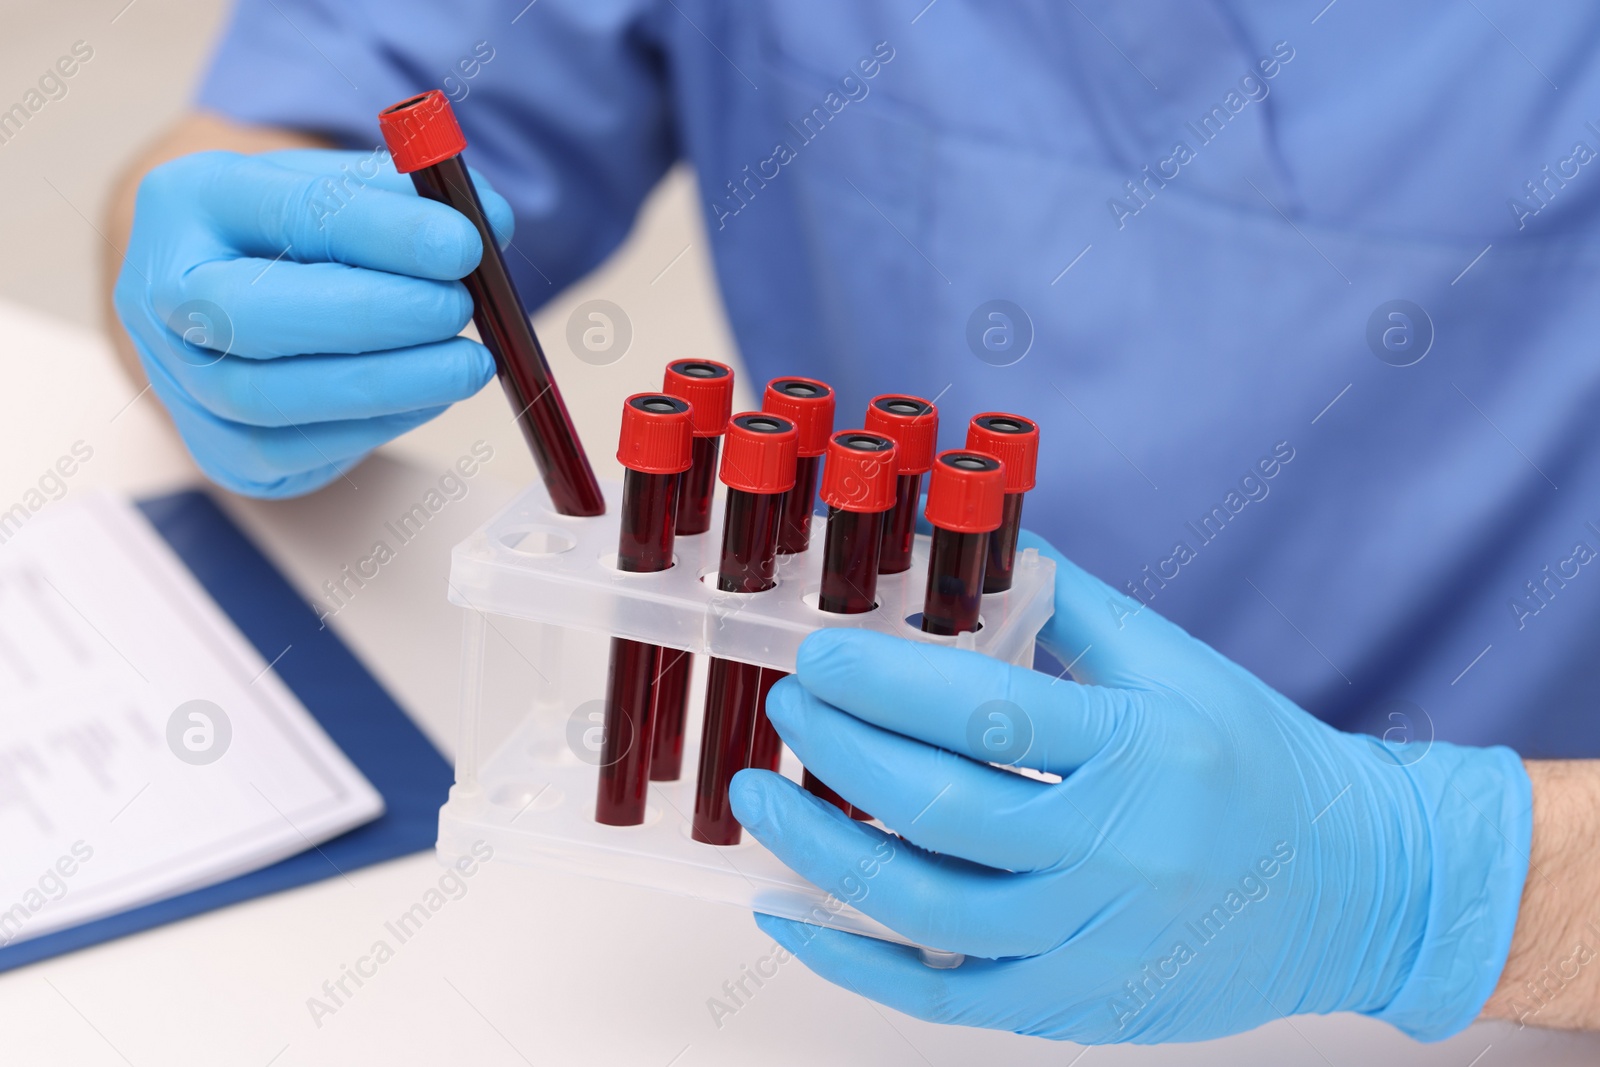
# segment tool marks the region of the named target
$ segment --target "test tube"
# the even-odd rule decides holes
[[[825,538],[818,608],[827,613],[858,614],[874,610],[884,518],[895,505],[899,466],[895,442],[887,436],[854,430],[834,434],[829,443],[821,496],[829,508]],[[806,769],[802,783],[806,789],[855,818],[869,820],[869,814],[859,811]]]
[[[950,636],[978,629],[989,534],[1000,525],[1003,513],[1004,477],[1003,462],[990,455],[968,450],[951,450],[939,454],[933,464],[925,515],[933,528],[921,629],[926,633]]]
[[[693,428],[693,462],[685,474],[679,499],[676,532],[679,537],[708,532],[711,524],[711,508],[721,439],[731,415],[735,372],[727,364],[709,360],[684,359],[669,364],[664,374],[663,393],[684,399],[691,404]]]
[[[689,402],[663,394],[636,394],[625,401],[618,456],[625,470],[616,569],[629,572],[658,572],[672,567],[680,473],[689,467],[691,456],[691,423]],[[651,758],[653,689],[664,650],[655,645],[615,636],[612,641],[597,792],[596,822],[620,827],[643,823]]]
[[[781,737],[771,723],[765,711],[767,698],[772,687],[790,672],[763,667],[758,681],[756,708],[752,730],[751,748],[748,766],[776,772],[781,764],[783,745]]]
[[[829,443],[822,498],[829,507],[818,606],[823,612],[853,615],[870,611],[876,606],[876,589],[882,545],[882,531],[887,514],[896,506],[899,465],[897,444],[891,437],[858,429],[834,434]]]
[[[511,277],[461,156],[467,144],[445,95],[436,89],[384,108],[378,122],[398,172],[409,173],[419,195],[448,205],[467,217],[481,235],[483,251],[479,265],[463,281],[474,302],[474,320],[481,338],[495,360],[497,372],[556,511],[577,517],[603,514],[606,502]]]
[[[662,391],[690,402],[693,428],[692,463],[681,478],[675,531],[679,537],[703,534],[709,529],[720,442],[731,413],[734,373],[728,365],[708,360],[680,360],[667,365]],[[681,774],[688,694],[693,670],[693,654],[683,650],[665,649],[655,689],[650,775],[652,781],[676,781]]]
[[[1031,420],[1009,413],[989,412],[974,416],[969,422],[966,449],[997,457],[1003,462],[1005,474],[1005,491],[1001,525],[990,535],[983,587],[984,594],[1008,591],[1012,586],[1016,549],[1023,507],[1024,494],[1035,487],[1040,428]]]
[[[818,380],[799,377],[780,377],[768,382],[761,402],[763,411],[782,415],[795,423],[798,434],[795,486],[784,499],[778,550],[780,556],[805,552],[809,545],[811,517],[818,487],[819,471],[832,432],[835,406],[835,395],[829,386]]]
[[[784,416],[795,423],[798,435],[795,485],[783,498],[778,545],[779,556],[803,553],[808,549],[813,505],[816,498],[819,472],[832,428],[836,400],[832,388],[819,380],[797,377],[781,377],[768,382],[763,397],[763,411]],[[782,741],[765,713],[766,696],[774,684],[788,673],[765,667],[760,680],[749,766],[776,771],[781,764]]]
[[[752,412],[736,416],[729,422],[720,472],[721,481],[728,487],[717,588],[726,593],[752,593],[772,588],[775,583],[776,552],[782,497],[793,485],[798,432],[791,421],[776,414]],[[717,845],[737,845],[743,830],[731,810],[727,789],[735,773],[749,765],[762,668],[717,657],[710,661],[692,832],[694,840]]]
[[[932,403],[919,397],[904,395],[883,395],[872,399],[866,412],[865,430],[891,437],[896,442],[899,466],[895,505],[885,519],[879,571],[883,574],[902,573],[910,568],[922,476],[933,464],[938,428],[938,411]]]

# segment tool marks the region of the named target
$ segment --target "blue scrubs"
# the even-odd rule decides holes
[[[201,92],[200,104],[244,120],[318,130],[354,147],[377,145],[376,110],[429,85],[455,96],[472,158],[516,209],[519,284],[534,303],[593,268],[621,241],[647,191],[678,158],[697,171],[720,287],[751,376],[815,374],[839,388],[842,426],[877,392],[908,391],[940,399],[944,448],[961,444],[967,416],[980,410],[1018,410],[1042,423],[1041,479],[1024,520],[1104,580],[1130,590],[1334,725],[1407,739],[1509,744],[1527,756],[1600,756],[1600,429],[1600,63],[1600,10],[1573,4],[1531,20],[1510,0],[1413,7],[1348,0],[1326,7],[1229,0],[1078,1],[774,0],[452,0],[448,3],[242,0]]]

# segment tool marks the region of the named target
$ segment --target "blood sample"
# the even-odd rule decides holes
[[[693,653],[679,649],[663,649],[654,692],[653,731],[649,777],[653,781],[676,781],[681,776],[684,738],[687,716],[687,704],[694,659]]]
[[[940,453],[933,464],[925,515],[933,527],[921,628],[926,633],[950,636],[978,629],[989,536],[1002,522],[1005,478],[1002,460],[976,451],[952,450]]]
[[[796,479],[794,487],[785,497],[778,549],[780,556],[805,552],[809,545],[811,518],[817,491],[819,472],[832,430],[836,397],[829,386],[814,379],[795,377],[774,378],[765,388],[762,405],[764,411],[781,415],[795,423],[798,433]]]
[[[879,571],[883,574],[901,573],[910,568],[922,476],[933,464],[938,428],[938,412],[933,404],[919,397],[903,395],[883,395],[873,399],[866,412],[865,427],[867,431],[887,436],[896,441],[899,466],[895,505],[885,518]]]
[[[1005,492],[1001,525],[990,535],[983,587],[984,594],[1002,592],[1011,589],[1017,541],[1021,525],[1024,494],[1035,486],[1039,438],[1039,427],[1031,420],[1009,413],[989,412],[974,416],[969,422],[966,449],[996,457],[1004,463]]]
[[[728,488],[717,588],[730,593],[758,592],[774,587],[782,495],[794,486],[797,433],[793,422],[776,414],[753,412],[733,417],[728,427],[719,477]],[[762,671],[758,666],[713,657],[709,669],[692,835],[696,841],[728,846],[739,842],[743,830],[732,813],[727,789],[734,775],[749,764]]]
[[[896,506],[899,465],[897,443],[887,435],[854,430],[834,434],[828,445],[826,476],[822,488],[823,501],[829,506],[818,607],[824,612],[846,614],[870,612],[876,605],[876,588],[885,516]]]
[[[748,766],[775,772],[780,768],[783,746],[781,738],[765,712],[767,698],[772,687],[790,673],[772,668],[762,668],[757,690],[757,708],[752,729],[751,749]]]
[[[831,388],[819,380],[788,376],[769,381],[763,396],[763,411],[784,416],[795,424],[798,435],[795,485],[783,498],[777,551],[781,556],[805,552],[809,546],[812,514],[822,462],[832,428],[836,400]],[[782,741],[765,713],[766,697],[773,685],[788,673],[765,667],[760,682],[749,766],[776,771],[781,763]]]
[[[778,546],[779,555],[799,554],[808,550],[813,506],[816,497],[819,472],[832,428],[836,400],[831,388],[819,380],[788,376],[769,381],[763,396],[763,410],[784,416],[795,423],[798,435],[795,486],[783,497]],[[788,673],[766,667],[760,681],[749,766],[776,771],[781,763],[782,741],[765,713],[766,697],[773,685]]]
[[[409,173],[419,195],[446,204],[466,216],[480,233],[483,251],[480,263],[463,281],[474,301],[474,320],[481,338],[495,359],[498,375],[556,510],[565,515],[590,516],[603,514],[606,502],[511,277],[461,156],[467,144],[444,93],[432,89],[382,110],[378,122],[398,172]]]
[[[616,568],[630,572],[658,572],[672,566],[677,498],[681,472],[689,467],[691,455],[690,403],[664,394],[638,394],[625,401],[618,458],[625,471]],[[618,637],[612,639],[596,807],[596,822],[623,827],[644,822],[651,745],[653,689],[664,650],[654,645]]]
[[[680,360],[667,365],[662,391],[690,402],[694,436],[691,467],[681,476],[676,523],[678,537],[704,534],[709,528],[720,441],[731,413],[734,373],[728,365],[708,360]],[[683,650],[665,649],[656,685],[650,775],[652,781],[676,781],[681,773],[688,695],[693,669],[693,654]]]
[[[730,417],[735,373],[725,364],[709,360],[680,360],[667,365],[662,392],[684,399],[691,404],[693,425],[693,463],[684,476],[679,499],[676,531],[679,537],[705,533],[711,525],[711,508],[720,442]]]
[[[824,613],[859,614],[875,609],[884,517],[895,505],[899,466],[895,442],[887,436],[859,431],[846,431],[833,435],[829,443],[821,498],[829,505],[818,606]],[[802,783],[806,789],[855,818],[870,820],[806,769]]]

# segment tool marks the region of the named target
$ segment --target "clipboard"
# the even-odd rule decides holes
[[[0,948],[0,972],[257,897],[329,878],[351,870],[434,847],[439,811],[453,782],[453,769],[373,676],[204,490],[189,490],[138,503],[139,509],[225,613],[267,661],[291,643],[296,651],[272,668],[384,800],[385,812],[380,817],[307,851],[221,883]]]

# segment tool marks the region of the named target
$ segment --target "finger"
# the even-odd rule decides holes
[[[224,243],[246,255],[270,259],[282,257],[305,262],[334,262],[410,276],[443,280],[460,279],[477,266],[483,251],[478,231],[463,215],[448,206],[411,194],[371,186],[346,196],[334,195],[339,184],[327,175],[318,176],[257,157],[237,157],[219,174],[209,174],[196,185],[200,209],[211,219]],[[211,168],[217,161],[208,152],[203,164]],[[153,172],[159,195],[163,179]]]
[[[954,857],[928,853],[877,828],[856,821],[782,776],[749,768],[736,775],[730,786],[730,801],[738,821],[782,861],[813,884],[914,941],[934,948],[990,958],[1033,954],[1050,948],[1057,939],[1038,924],[1018,924],[1013,919],[1033,908],[1038,876],[1001,872]]]
[[[1153,680],[1180,678],[1192,672],[1193,660],[1211,651],[1143,603],[1114,589],[1069,560],[1043,538],[1024,529],[1019,536],[1018,551],[1033,548],[1055,563],[1054,614],[1039,635],[1039,643],[1071,670],[1074,679],[1102,686],[1141,687]]]
[[[470,319],[474,305],[464,286],[329,263],[306,264],[230,258],[201,264],[185,273],[174,288],[151,293],[155,312],[175,334],[192,342],[187,346],[249,358],[268,358],[309,353],[361,353],[403,348],[447,340],[459,333]],[[204,355],[173,353],[175,359],[193,363],[206,363]]]
[[[173,378],[205,409],[224,420],[256,426],[286,426],[383,416],[446,406],[474,395],[495,375],[493,359],[481,344],[458,336],[443,342],[362,355],[304,355],[272,360],[241,359],[233,354],[202,365],[179,359],[167,364]]]
[[[257,154],[253,158],[278,165],[296,172],[330,180],[320,188],[328,195],[348,199],[362,189],[369,187],[402,194],[415,192],[410,176],[396,172],[387,148],[376,145],[373,149],[351,150],[304,148],[286,149]]]
[[[368,151],[342,151],[319,149],[288,149],[257,156],[294,170],[318,176],[320,189],[333,203],[342,204],[368,186],[403,194],[415,194],[415,187],[410,177],[395,171],[387,149],[378,147]],[[468,167],[469,173],[490,227],[502,249],[508,244],[514,232],[514,215],[509,203],[476,168]]]
[[[808,635],[798,651],[796,677],[813,695],[867,722],[985,762],[1012,764],[1066,775],[1110,743],[1139,695],[1129,691],[1080,685],[1006,663],[976,652],[916,642],[864,630],[824,629]]]
[[[162,365],[145,356],[144,365],[155,393],[168,410],[194,460],[210,478],[226,488],[252,496],[292,495],[291,486],[322,483],[350,468],[379,445],[426,422],[447,409],[440,407],[375,418],[315,423],[304,426],[260,427],[224,420],[206,410],[173,381]]]
[[[911,1016],[931,1022],[1003,1030],[1097,1045],[1128,1040],[1133,1036],[1117,1027],[1115,1012],[1108,1012],[1103,987],[1095,989],[1084,972],[1095,973],[1094,965],[1043,975],[1040,961],[967,959],[952,969],[925,965],[917,948],[783,918],[757,913],[755,923],[785,951],[827,981]],[[1053,998],[1048,1011],[1029,1013],[1043,982],[1049,982]],[[1137,976],[1138,960],[1120,962]]]
[[[510,245],[514,231],[514,215],[509,202],[496,191],[476,168],[468,167],[469,176],[484,212],[485,218],[501,250]]]
[[[278,477],[267,483],[252,483],[234,478],[231,472],[201,466],[208,478],[229,491],[261,499],[288,499],[308,494],[340,479],[350,477],[347,473],[359,465],[364,457],[358,457],[339,464],[329,464],[316,469]]]
[[[1016,966],[1008,962],[969,958],[958,967],[947,970],[924,965],[918,948],[759,913],[754,918],[760,929],[819,976],[839,986],[911,1016],[933,1022],[955,1023],[971,1017],[971,1003],[982,995],[982,988],[994,980],[996,970]]]
[[[804,765],[848,800],[873,814],[879,821],[922,848],[1003,870],[1032,871],[1059,866],[1067,857],[1088,854],[1094,841],[1093,831],[1076,818],[1055,787],[862,722],[813,696],[791,677],[775,685],[765,704],[771,722]]]
[[[187,446],[208,475],[224,487],[253,496],[294,495],[289,487],[305,480],[309,474],[318,485],[352,468],[376,447],[434,418],[445,409],[437,408],[377,418],[313,424],[303,427],[253,427],[225,421],[208,415],[191,417],[182,428]]]

